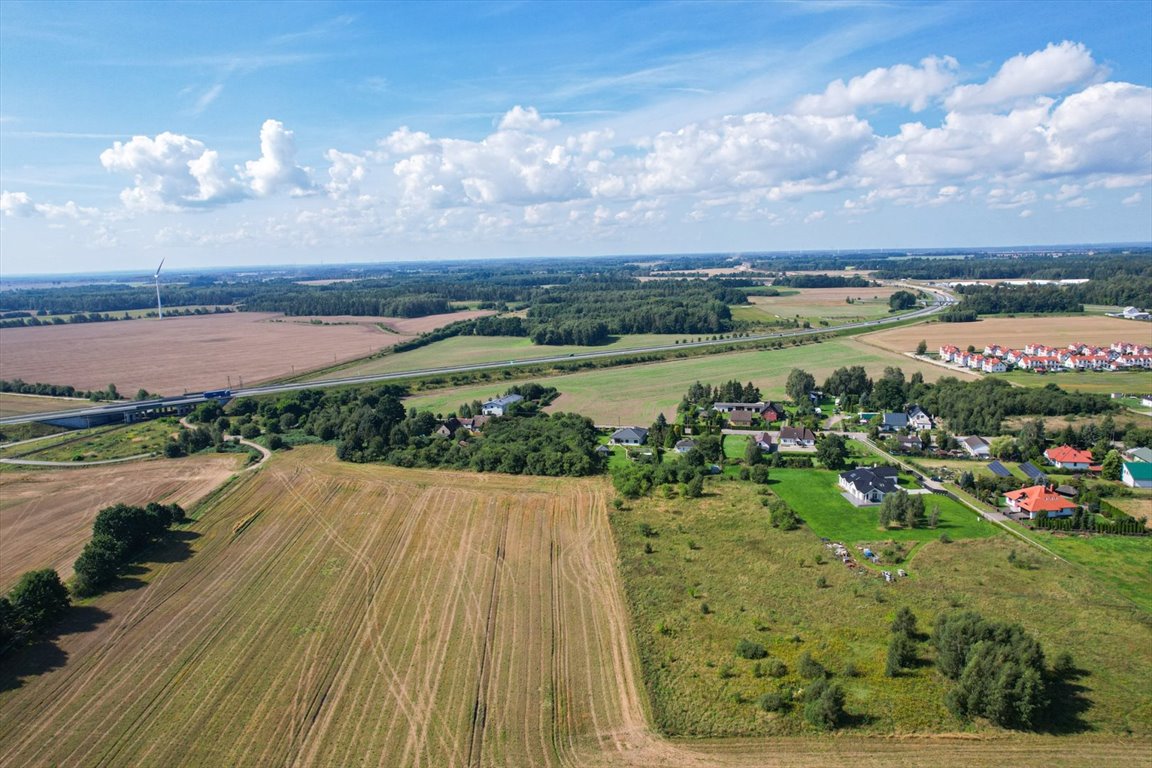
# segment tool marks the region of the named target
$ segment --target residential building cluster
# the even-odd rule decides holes
[[[1116,342],[1107,347],[1076,343],[1061,347],[1053,347],[1032,342],[1021,349],[1013,349],[994,344],[986,346],[982,352],[968,352],[954,345],[942,345],[939,349],[940,360],[960,366],[988,373],[1002,372],[1014,368],[1036,372],[1065,371],[1120,371],[1136,369],[1152,369],[1152,346],[1127,342]]]

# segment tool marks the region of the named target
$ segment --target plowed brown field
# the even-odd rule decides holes
[[[0,346],[4,351],[4,378],[73,386],[79,389],[103,390],[111,382],[128,397],[141,388],[167,395],[252,384],[364,357],[435,327],[486,312],[462,312],[408,320],[381,318],[320,318],[325,324],[310,324],[306,318],[286,318],[274,313],[239,313],[83,324],[0,329]],[[397,331],[391,334],[375,326],[382,321]]]
[[[190,507],[217,487],[241,465],[237,455],[204,455],[175,460],[161,460],[50,471],[7,471],[0,474],[0,592],[8,590],[23,571],[53,566],[64,579],[70,578],[72,564],[91,534],[92,521],[101,508],[117,503],[140,504],[156,501]]]
[[[146,588],[105,595],[96,605],[111,616],[94,630],[57,638],[67,662],[0,694],[0,765],[586,766],[921,765],[1084,764],[1088,753],[1111,765],[1147,759],[1148,743],[1012,738],[998,741],[810,739],[681,745],[658,738],[648,730],[605,504],[611,489],[605,481],[531,479],[339,464],[326,448],[298,448],[230,487],[204,512],[190,560],[155,566]]]

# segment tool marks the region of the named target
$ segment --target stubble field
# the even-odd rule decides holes
[[[72,564],[91,535],[92,521],[101,508],[117,503],[144,504],[153,501],[176,503],[187,508],[219,486],[240,464],[237,455],[204,455],[175,460],[162,460],[76,469],[6,471],[0,474],[0,592],[6,591],[27,570],[53,566],[65,579],[70,577]]]
[[[326,447],[306,447],[281,455],[216,496],[184,534],[191,556],[156,552],[141,587],[100,596],[54,638],[16,657],[0,677],[0,764],[19,765],[615,766],[942,766],[1130,764],[1150,757],[1147,740],[986,735],[974,740],[952,735],[872,739],[856,735],[679,742],[652,733],[605,504],[612,491],[604,480],[556,480],[413,470],[338,463]]]
[[[317,325],[304,318],[286,318],[274,313],[241,313],[84,324],[0,329],[0,345],[4,350],[4,378],[73,386],[79,389],[102,390],[113,382],[122,394],[132,396],[140,388],[166,395],[178,395],[184,392],[254,384],[292,374],[357,359],[448,322],[487,313],[465,312],[408,320],[380,318],[324,318]],[[394,332],[382,331],[375,323],[385,321]]]

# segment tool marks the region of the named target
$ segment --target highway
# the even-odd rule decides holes
[[[877,327],[918,318],[922,319],[945,310],[956,303],[955,297],[939,288],[897,283],[898,286],[927,293],[936,298],[934,302],[910,312],[872,320],[818,328],[749,335],[738,339],[722,339],[653,346],[639,348],[558,355],[465,365],[418,369],[368,375],[234,389],[230,392],[232,398],[266,395],[309,389],[318,389],[361,384],[367,384],[421,377],[530,366],[553,363],[566,363],[605,358],[629,356],[752,342],[810,336],[857,328]],[[122,402],[82,409],[28,414],[0,418],[0,425],[16,424],[71,417],[94,417],[130,413],[151,408],[195,405],[212,399],[201,393],[148,401]]]

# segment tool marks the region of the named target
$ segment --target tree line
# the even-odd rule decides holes
[[[846,276],[842,275],[812,274],[793,274],[774,278],[772,285],[779,287],[806,288],[861,288],[874,287],[877,283],[859,275]]]

